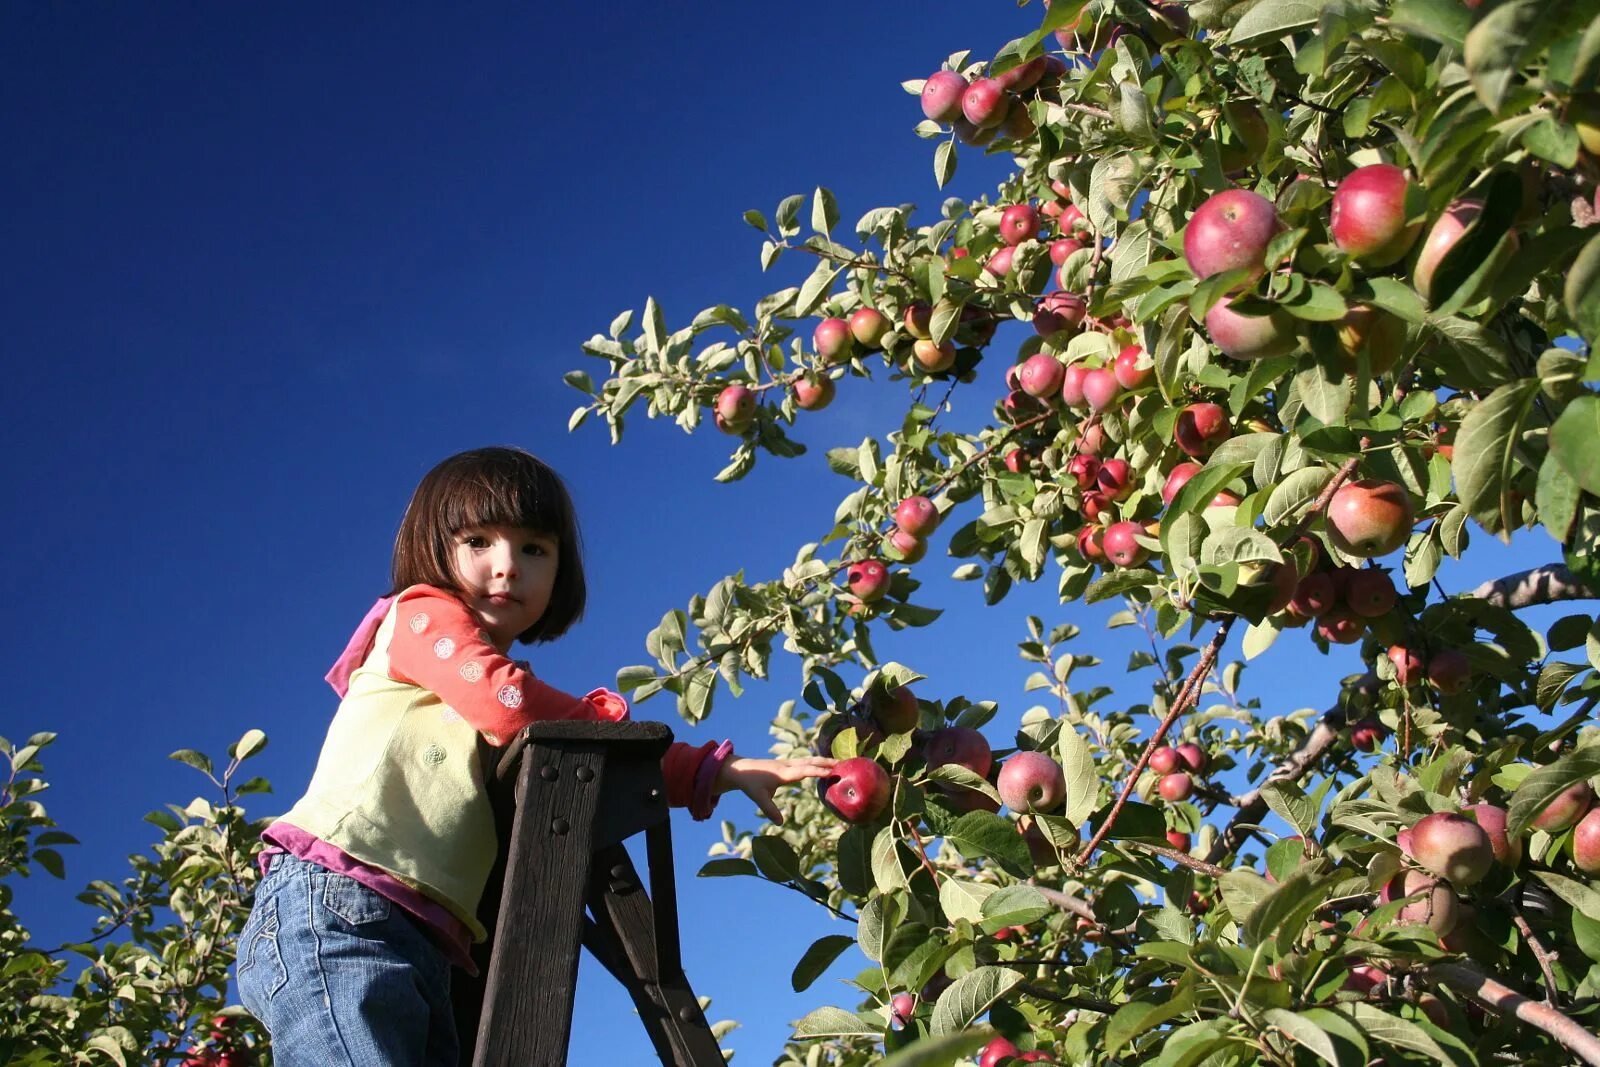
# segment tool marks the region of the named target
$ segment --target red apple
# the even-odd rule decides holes
[[[1080,501],[1080,509],[1085,520],[1094,523],[1110,510],[1110,502],[1103,493],[1096,489],[1083,492]]]
[[[1183,852],[1189,852],[1192,847],[1191,836],[1187,833],[1170,830],[1165,835],[1170,847]]]
[[[1195,210],[1184,233],[1183,245],[1185,258],[1194,274],[1201,279],[1232,269],[1247,268],[1256,276],[1263,272],[1267,247],[1279,228],[1278,216],[1272,202],[1248,189],[1229,189],[1212,195]]]
[[[1073,253],[1086,247],[1082,242],[1072,237],[1063,237],[1051,242],[1049,246],[1049,255],[1052,262],[1056,267],[1061,267]]]
[[[1522,850],[1521,838],[1512,838],[1507,834],[1508,814],[1505,808],[1486,803],[1479,803],[1462,809],[1462,813],[1474,819],[1487,835],[1490,841],[1495,861],[1507,867],[1515,867],[1521,862]]]
[[[915,340],[913,347],[913,358],[926,372],[935,373],[945,371],[954,365],[956,354],[955,346],[951,342],[937,343],[930,338]]]
[[[1387,555],[1405,543],[1414,525],[1414,515],[1409,495],[1403,487],[1395,483],[1369,479],[1345,483],[1334,494],[1327,509],[1326,521],[1330,542],[1343,551],[1366,559]]]
[[[1189,405],[1180,411],[1174,427],[1174,439],[1181,451],[1193,457],[1201,458],[1210,454],[1223,441],[1230,437],[1232,432],[1226,411],[1219,405],[1207,401]]]
[[[1105,561],[1103,543],[1103,529],[1097,526],[1086,525],[1080,528],[1075,536],[1079,552],[1087,561],[1096,563]]]
[[[918,562],[925,556],[927,549],[926,539],[908,534],[904,530],[896,529],[889,533],[889,542],[901,561],[910,564]]]
[[[1178,464],[1169,472],[1161,494],[1164,505],[1170,506],[1178,494],[1193,476],[1203,469],[1203,465],[1197,462],[1184,462]]]
[[[915,1011],[916,997],[909,993],[900,993],[893,996],[890,1003],[890,1019],[892,1028],[898,1030],[909,1024]]]
[[[1048,755],[1034,751],[1019,751],[1006,760],[1000,768],[997,785],[1002,802],[1015,812],[1050,812],[1065,800],[1066,786],[1062,767]]]
[[[1025,63],[1020,64],[1003,73],[993,76],[1009,91],[1020,92],[1033,87],[1045,74],[1047,67],[1046,56],[1039,56]]]
[[[791,383],[797,406],[803,410],[813,411],[825,409],[835,396],[836,388],[833,380],[821,374],[808,374]]]
[[[993,252],[984,264],[984,269],[996,278],[1004,278],[1010,275],[1013,265],[1015,249],[1007,244]]]
[[[1117,566],[1128,568],[1139,566],[1149,558],[1149,551],[1137,541],[1137,536],[1144,534],[1144,528],[1138,523],[1130,521],[1121,521],[1111,525],[1106,529],[1103,540],[1103,549],[1108,560]]]
[[[1101,461],[1093,456],[1080,454],[1075,456],[1068,462],[1067,471],[1080,489],[1089,490],[1097,485]]]
[[[1032,321],[1035,331],[1042,337],[1049,339],[1065,334],[1074,334],[1081,328],[1087,313],[1086,305],[1081,297],[1063,290],[1057,290],[1045,296],[1036,306]]]
[[[1142,388],[1150,382],[1154,368],[1150,365],[1140,366],[1141,361],[1145,358],[1143,349],[1137,345],[1129,345],[1120,350],[1114,361],[1113,371],[1118,383],[1126,390],[1136,390]]]
[[[1190,741],[1177,746],[1177,752],[1184,766],[1190,771],[1197,775],[1203,775],[1208,765],[1208,756],[1200,746]]]
[[[1169,746],[1162,746],[1153,751],[1147,765],[1153,771],[1159,775],[1165,775],[1176,771],[1183,762],[1176,748]]]
[[[1403,687],[1420,682],[1425,673],[1425,666],[1421,657],[1404,646],[1396,644],[1387,649],[1387,655],[1395,670],[1396,682]]]
[[[1162,776],[1156,789],[1161,797],[1170,802],[1183,802],[1193,795],[1194,788],[1191,776],[1183,771]]]
[[[754,419],[757,402],[755,393],[745,386],[736,384],[725,387],[719,394],[715,403],[715,414],[720,421],[718,427],[728,433],[737,435],[742,433],[749,428]]]
[[[1044,402],[1020,390],[1013,390],[1004,399],[1002,403],[1005,418],[1010,422],[1015,423],[1038,414],[1045,410]]]
[[[1383,375],[1392,370],[1403,353],[1407,327],[1404,321],[1391,313],[1370,305],[1352,304],[1339,324],[1338,338],[1341,349],[1351,362],[1352,371],[1360,352],[1366,350],[1370,374]]]
[[[976,729],[952,726],[933,731],[924,742],[923,753],[927,767],[931,769],[948,764],[957,764],[965,767],[980,777],[987,778],[993,764],[992,751],[983,735]]]
[[[1022,390],[1037,398],[1051,400],[1059,394],[1064,377],[1065,367],[1054,356],[1041,352],[1029,357],[1021,366],[1017,373],[1017,380]]]
[[[1451,812],[1436,812],[1419,819],[1411,828],[1411,850],[1413,858],[1425,868],[1456,886],[1470,886],[1482,880],[1488,873],[1494,861],[1494,848],[1489,836],[1477,822],[1467,816]]]
[[[1120,386],[1112,372],[1103,368],[1094,368],[1085,372],[1082,382],[1083,396],[1090,410],[1098,413],[1106,410],[1113,405],[1120,394]]]
[[[1328,572],[1314,572],[1299,580],[1295,593],[1290,602],[1290,607],[1301,616],[1309,618],[1319,618],[1335,608],[1339,599],[1337,587]]]
[[[1083,388],[1084,380],[1089,370],[1081,364],[1073,364],[1065,368],[1061,391],[1062,402],[1069,408],[1084,408],[1087,404]]]
[[[954,71],[942,70],[930,75],[925,82],[920,95],[922,110],[927,118],[940,123],[950,123],[963,116],[962,98],[968,86],[966,78]]]
[[[1338,183],[1330,203],[1329,230],[1338,247],[1364,267],[1379,268],[1396,263],[1410,251],[1420,233],[1421,222],[1408,225],[1409,202],[1418,198],[1421,192],[1404,170],[1391,164],[1379,163],[1358,168]]]
[[[1436,690],[1443,694],[1452,695],[1464,691],[1471,679],[1471,660],[1462,652],[1455,649],[1443,649],[1434,653],[1428,662],[1428,678]]]
[[[1131,495],[1135,487],[1133,473],[1128,462],[1117,457],[1102,462],[1095,481],[1100,491],[1109,499],[1116,502],[1124,501]]]
[[[962,114],[971,125],[980,130],[999,126],[1004,120],[1009,106],[1009,98],[1000,83],[993,79],[980,78],[973,81],[962,94],[961,101]]]
[[[1553,798],[1530,824],[1534,828],[1555,834],[1573,825],[1589,810],[1594,800],[1594,792],[1585,780],[1572,785]]]
[[[903,318],[904,325],[907,333],[914,339],[926,339],[931,338],[931,321],[932,309],[930,305],[923,303],[913,303],[906,308]]]
[[[1364,618],[1377,618],[1389,613],[1398,601],[1398,593],[1388,573],[1380,568],[1362,568],[1349,575],[1344,585],[1343,594],[1345,603],[1353,613]]]
[[[1482,213],[1483,202],[1475,199],[1463,199],[1451,203],[1433,225],[1423,242],[1414,264],[1412,278],[1413,285],[1426,301],[1433,302],[1435,295],[1432,290],[1435,272],[1439,264],[1462,237],[1465,231]],[[1502,255],[1515,249],[1519,245],[1514,232],[1503,247]]]
[[[997,1067],[1006,1057],[1017,1057],[1021,1053],[1016,1045],[1003,1037],[996,1037],[984,1046],[978,1061],[978,1067]]]
[[[873,559],[852,562],[847,572],[847,584],[850,592],[864,602],[873,602],[883,597],[889,588],[890,576],[887,568],[883,562]]]
[[[1358,642],[1363,636],[1365,625],[1364,621],[1343,608],[1333,608],[1317,618],[1316,632],[1330,643],[1351,644]]]
[[[841,318],[831,317],[823,319],[815,328],[813,340],[818,357],[825,363],[832,363],[849,359],[853,345],[853,334],[847,321]]]
[[[1028,469],[1036,458],[1031,451],[1023,448],[1012,448],[1006,452],[1003,462],[1007,470],[1013,473],[1021,473]]]
[[[1574,865],[1584,873],[1592,875],[1600,873],[1600,809],[1594,809],[1584,815],[1577,825],[1573,833],[1572,846]]]
[[[1232,310],[1230,297],[1223,297],[1205,315],[1206,329],[1212,340],[1223,353],[1231,358],[1246,361],[1264,359],[1292,352],[1299,345],[1294,318],[1286,312],[1275,308],[1265,315],[1246,315]]]
[[[1098,420],[1093,420],[1081,427],[1077,441],[1076,448],[1079,454],[1099,456],[1107,444],[1107,440],[1103,426]],[[1063,387],[1063,395],[1065,395],[1066,385],[1064,380]]]
[[[1420,899],[1404,906],[1397,917],[1400,922],[1425,925],[1441,936],[1449,934],[1456,926],[1460,917],[1457,899],[1450,886],[1414,868],[1401,873],[1384,886],[1379,898],[1385,903],[1421,894]]]
[[[885,334],[889,331],[891,324],[889,319],[876,309],[863,307],[853,312],[848,320],[851,333],[856,341],[866,349],[875,350],[880,348]]]
[[[1386,731],[1380,722],[1374,719],[1368,718],[1358,721],[1350,727],[1350,731],[1352,746],[1363,752],[1374,752],[1380,747],[1386,735]]]
[[[906,733],[917,727],[920,714],[917,700],[911,689],[900,685],[887,690],[880,684],[872,687],[867,693],[866,700],[868,711],[874,722],[888,734]]]
[[[917,537],[925,537],[935,530],[939,524],[940,516],[936,506],[928,497],[919,495],[903,499],[896,508],[894,514],[894,520],[898,528],[908,534]]]
[[[1038,212],[1033,205],[1026,203],[1012,204],[1003,210],[999,225],[999,237],[1006,246],[1016,246],[1038,235],[1040,225]]]
[[[1068,205],[1063,208],[1059,217],[1059,224],[1062,234],[1071,235],[1079,231],[1088,232],[1093,228],[1081,209],[1074,205]]]
[[[825,805],[843,820],[853,824],[870,822],[881,814],[890,800],[891,786],[889,774],[872,759],[865,757],[854,757],[840,761],[834,765],[832,774],[821,780]]]

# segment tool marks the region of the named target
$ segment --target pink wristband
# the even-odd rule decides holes
[[[703,759],[697,771],[692,799],[689,807],[692,818],[701,821],[709,819],[716,804],[715,782],[723,765],[732,753],[732,740],[725,740]]]

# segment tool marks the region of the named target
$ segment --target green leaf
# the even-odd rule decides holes
[[[1464,41],[1463,56],[1474,90],[1485,107],[1498,114],[1510,93],[1526,56],[1532,49],[1534,33],[1538,28],[1539,19],[1547,12],[1546,0],[1509,0],[1492,9],[1472,27]]]
[[[879,1067],[948,1067],[987,1044],[994,1036],[990,1029],[970,1030],[922,1038],[877,1061]]]
[[[1323,368],[1315,364],[1309,364],[1294,376],[1293,387],[1306,412],[1326,426],[1342,425],[1354,399],[1354,381],[1349,377],[1341,374],[1330,380]]]
[[[801,992],[808,988],[841,954],[855,943],[853,938],[847,935],[827,935],[820,938],[809,947],[795,967],[790,980],[794,992]]]
[[[1533,873],[1563,900],[1588,919],[1600,922],[1600,892],[1585,884],[1555,873],[1536,869]]]
[[[1529,775],[1515,791],[1508,809],[1507,835],[1514,838],[1522,834],[1532,822],[1559,793],[1578,782],[1586,780],[1600,773],[1600,745],[1572,751],[1551,764],[1539,768]]]
[[[780,883],[799,880],[802,876],[797,855],[791,845],[781,837],[770,835],[760,835],[751,839],[752,855],[755,863],[762,875],[769,879]]]
[[[1332,476],[1332,472],[1322,467],[1304,467],[1289,474],[1273,488],[1263,512],[1263,517],[1268,526],[1280,526],[1295,517],[1296,513],[1313,502]]]
[[[1390,25],[1409,33],[1449,45],[1459,51],[1472,25],[1472,13],[1460,0],[1398,0],[1390,14]]]
[[[934,152],[934,172],[937,187],[942,188],[947,184],[956,172],[957,162],[957,153],[954,139],[941,142]]]
[[[826,1006],[810,1012],[798,1022],[793,1036],[797,1039],[853,1036],[864,1035],[879,1036],[880,1030],[854,1013],[838,1007]]]
[[[1229,35],[1232,44],[1239,45],[1253,41],[1274,39],[1317,25],[1324,5],[1310,0],[1263,0],[1250,8],[1238,21]]]
[[[1337,1052],[1332,1039],[1328,1033],[1310,1019],[1283,1009],[1271,1008],[1264,1013],[1265,1021],[1282,1032],[1292,1040],[1328,1063],[1339,1067]]]
[[[1292,781],[1268,782],[1260,788],[1260,795],[1270,809],[1282,818],[1307,840],[1316,840],[1317,808]]]
[[[974,924],[982,922],[984,901],[998,891],[995,886],[954,877],[946,879],[941,885],[939,893],[940,905],[947,919],[952,922],[963,919]]]
[[[1327,898],[1340,879],[1314,873],[1314,868],[1300,867],[1261,898],[1248,914],[1243,925],[1244,934],[1250,943],[1259,944],[1282,933],[1278,940],[1280,950],[1287,950],[1303,931],[1306,920]]]
[[[977,811],[964,814],[945,835],[946,841],[967,857],[987,856],[995,860],[1004,870],[1018,878],[1028,878],[1034,871],[1026,841],[1009,820],[989,812]]]
[[[1600,348],[1600,235],[1596,235],[1584,247],[1568,271],[1563,298],[1566,309],[1573,319],[1582,335],[1592,348]]]
[[[992,1004],[1023,979],[1022,975],[1007,968],[988,966],[975,969],[962,976],[940,995],[934,1009],[930,1026],[933,1035],[938,1036],[965,1030],[987,1011]]]
[[[832,265],[824,259],[816,267],[800,288],[795,304],[794,313],[796,317],[804,317],[812,313],[827,295],[834,281],[843,269]]]
[[[1011,926],[1025,926],[1052,912],[1054,908],[1035,887],[1027,885],[1008,886],[989,896],[982,903],[983,929],[989,933]]]
[[[1343,1008],[1367,1036],[1380,1043],[1421,1053],[1440,1063],[1447,1063],[1453,1061],[1429,1034],[1416,1024],[1389,1014],[1370,1004],[1354,1002]]]
[[[1498,388],[1472,408],[1464,418],[1458,431],[1453,466],[1459,499],[1477,521],[1491,532],[1498,533],[1509,529],[1512,510],[1511,483],[1524,424],[1539,394],[1538,379],[1524,379]]]
[[[811,222],[813,230],[823,236],[828,236],[838,220],[839,214],[834,194],[825,187],[818,187],[814,194]]]
[[[760,876],[754,863],[743,858],[731,857],[712,859],[703,864],[697,873],[697,877]]]
[[[186,764],[208,775],[212,773],[213,767],[210,758],[204,754],[192,749],[181,749],[170,754],[169,759]]]
[[[1080,824],[1096,809],[1101,785],[1090,745],[1077,729],[1065,725],[1058,734],[1057,751],[1067,784],[1067,795],[1063,816],[1074,824]]]

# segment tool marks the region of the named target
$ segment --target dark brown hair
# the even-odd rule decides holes
[[[557,538],[559,547],[557,572],[548,607],[537,623],[516,637],[521,642],[545,642],[561,636],[584,612],[586,593],[579,531],[574,506],[562,480],[548,465],[524,450],[507,447],[490,447],[463,452],[445,459],[424,476],[411,498],[397,532],[391,568],[392,595],[419,583],[460,591],[453,564],[454,536],[464,528],[492,525],[523,526]]]

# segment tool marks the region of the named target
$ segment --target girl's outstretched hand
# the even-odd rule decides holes
[[[737,790],[747,795],[770,821],[781,826],[784,818],[774,801],[774,793],[779,787],[829,775],[838,761],[827,757],[808,757],[789,760],[749,758],[733,756],[721,766],[715,786],[717,794]]]

